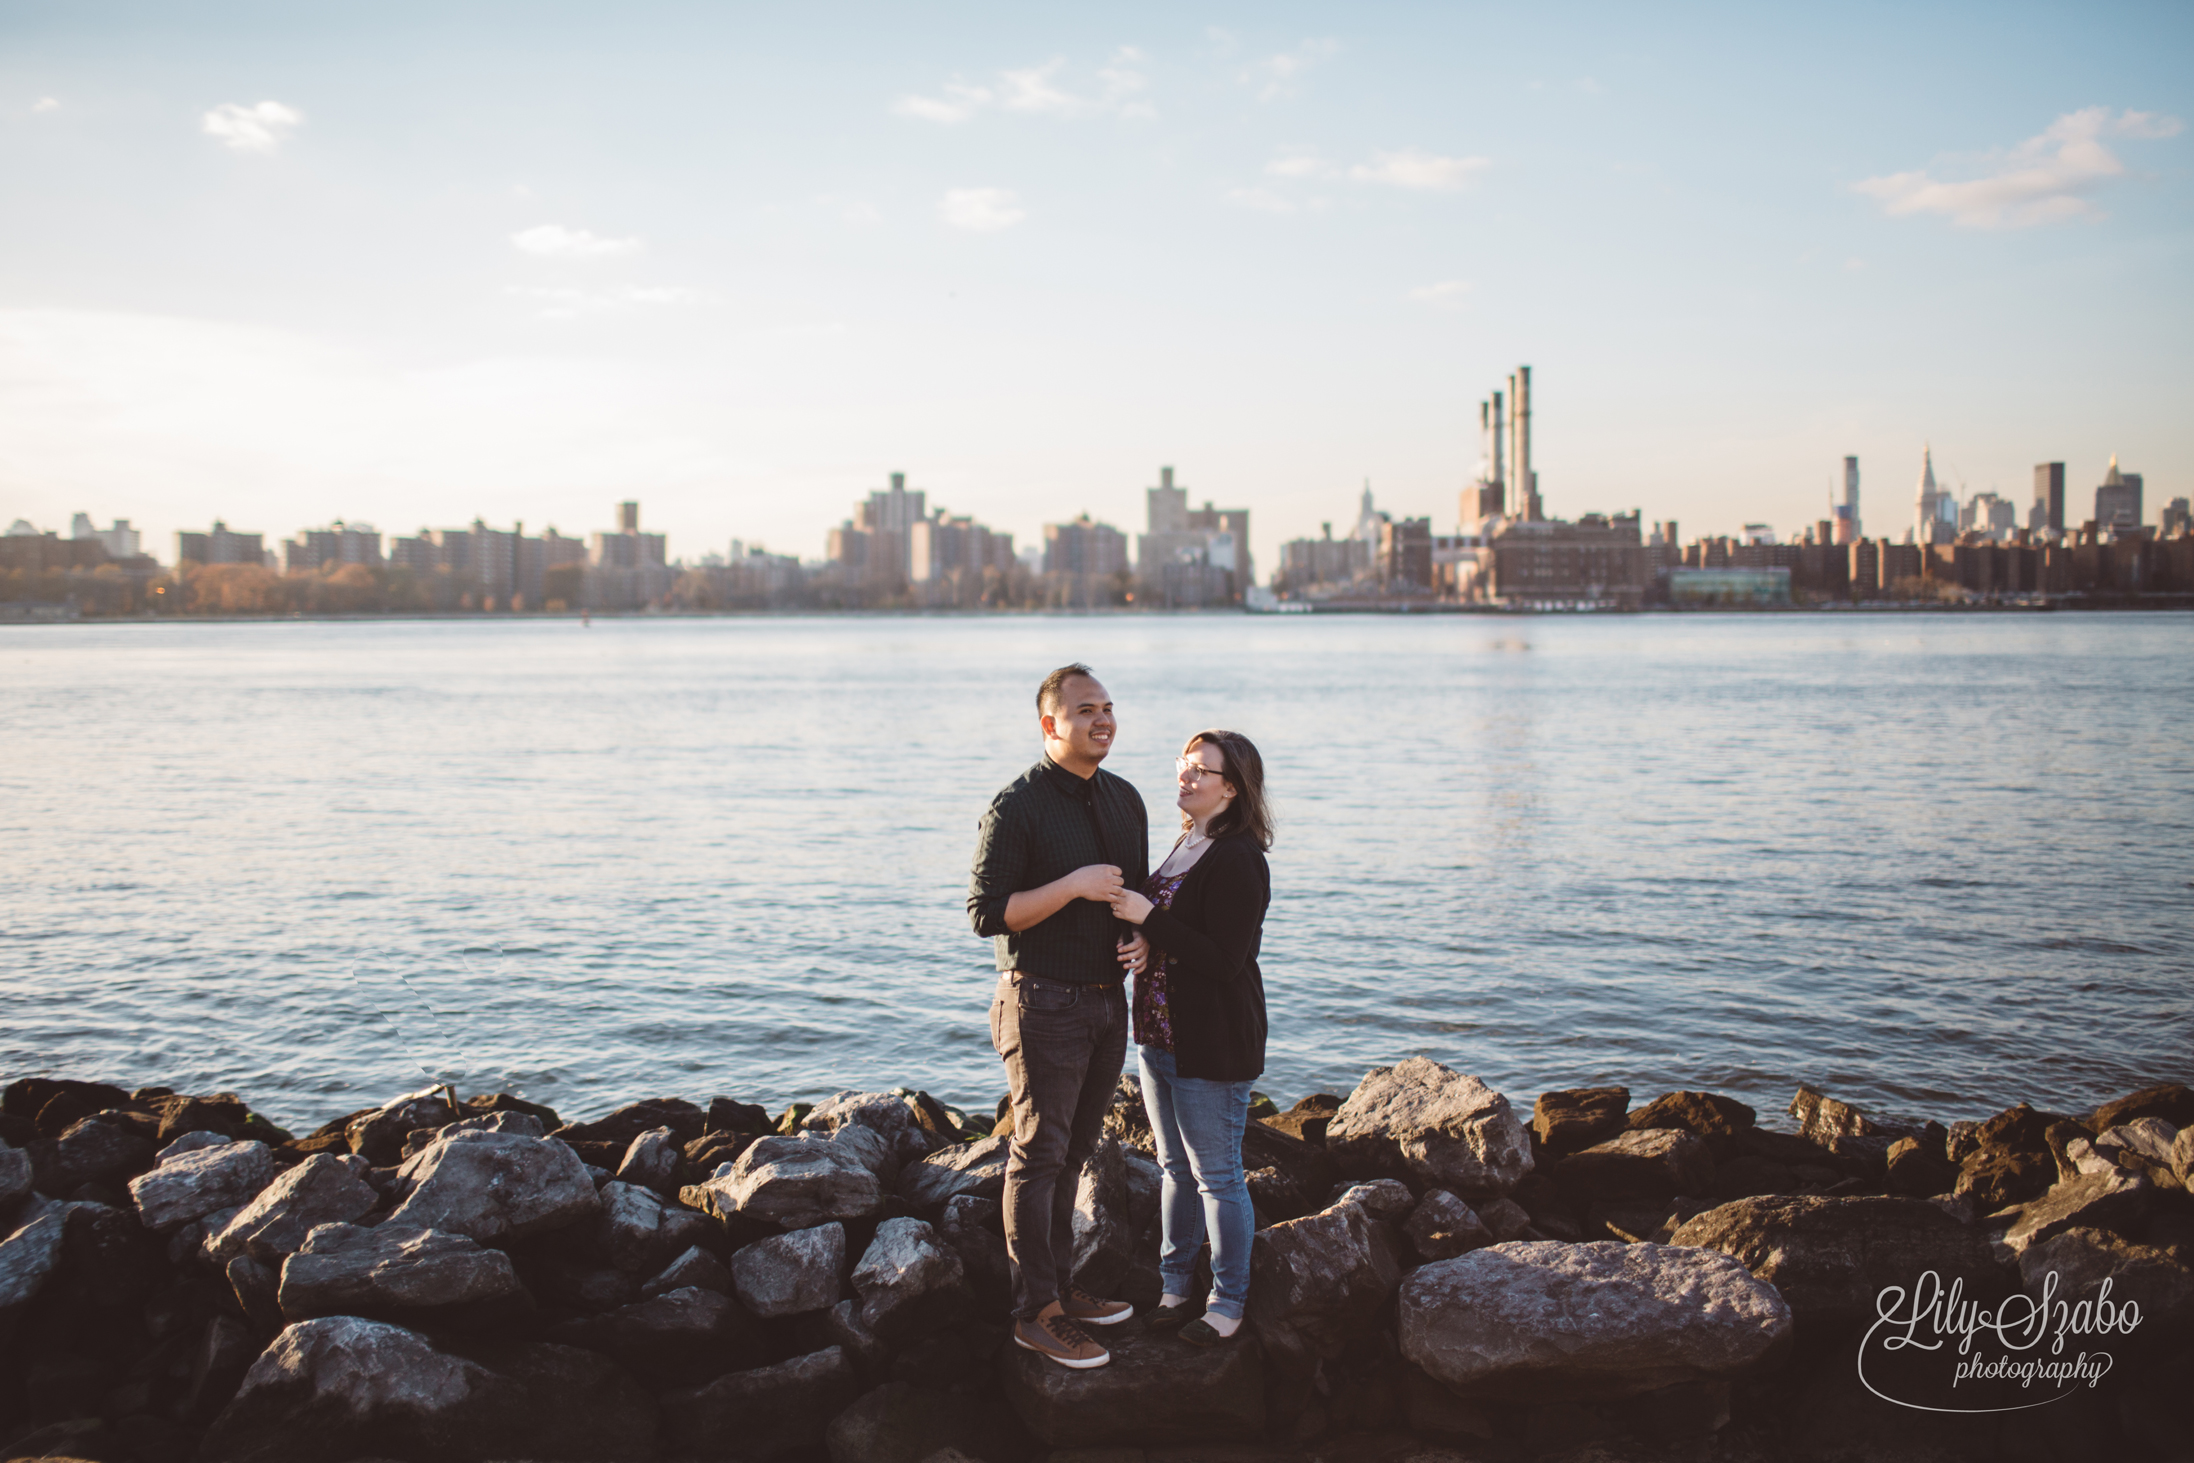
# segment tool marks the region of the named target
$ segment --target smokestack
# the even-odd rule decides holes
[[[1504,456],[1505,436],[1504,401],[1503,393],[1497,390],[1493,393],[1491,401],[1492,437],[1491,472],[1493,485],[1502,489],[1500,506],[1497,511],[1506,514],[1509,510],[1505,494],[1505,471]]]
[[[1541,516],[1534,475],[1531,464],[1530,367],[1521,365],[1512,377],[1512,450],[1521,516],[1534,522]]]

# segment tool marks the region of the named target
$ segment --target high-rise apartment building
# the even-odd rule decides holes
[[[2033,500],[2029,510],[2027,527],[2036,534],[2045,531],[2062,536],[2065,526],[2064,508],[2065,468],[2064,462],[2048,462],[2035,465]]]
[[[1187,489],[1176,484],[1172,466],[1160,467],[1160,484],[1146,490],[1147,530],[1138,536],[1136,566],[1140,603],[1185,606],[1238,601],[1255,580],[1250,548],[1250,522],[1248,509],[1217,509],[1208,499],[1202,509],[1190,509]]]
[[[1846,456],[1844,460],[1842,501],[1834,506],[1832,540],[1835,545],[1849,545],[1863,537],[1859,506],[1860,483],[1859,460],[1856,456]]]
[[[351,564],[380,565],[383,560],[381,537],[371,524],[336,521],[324,528],[302,530],[295,539],[285,541],[283,547],[284,566],[287,572],[315,571],[329,564]]]
[[[2096,489],[2094,520],[2105,533],[2115,527],[2137,528],[2142,522],[2143,477],[2137,473],[2122,473],[2113,453],[2103,484]]]
[[[1955,542],[1958,530],[1958,506],[1954,494],[1938,487],[1932,468],[1931,445],[1923,447],[1923,472],[1920,480],[1915,508],[1915,542],[1922,545]]]
[[[204,565],[227,564],[265,565],[267,557],[263,545],[263,535],[256,533],[240,533],[229,530],[223,521],[216,520],[206,534],[179,530],[176,535],[178,565],[188,562]]]
[[[89,515],[79,512],[72,517],[71,540],[98,540],[110,559],[128,559],[137,557],[141,552],[141,534],[125,519],[115,518],[110,528],[102,530],[95,527]]]

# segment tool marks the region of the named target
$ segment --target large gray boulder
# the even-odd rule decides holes
[[[242,1253],[269,1265],[279,1265],[283,1258],[301,1248],[312,1231],[322,1224],[348,1224],[366,1215],[379,1200],[379,1194],[363,1174],[366,1164],[355,1155],[337,1156],[321,1152],[280,1174],[207,1243],[210,1254],[222,1264]]]
[[[1009,1156],[1010,1138],[995,1136],[973,1143],[956,1144],[903,1167],[896,1186],[897,1193],[919,1217],[937,1218],[951,1199],[963,1195],[994,1199],[1002,1198],[1006,1164]]]
[[[439,1138],[402,1165],[397,1180],[410,1188],[407,1196],[391,1215],[389,1222],[467,1235],[486,1244],[518,1239],[596,1217],[601,1208],[594,1183],[576,1153],[565,1143],[510,1133],[473,1130]]]
[[[1463,1396],[1503,1401],[1569,1401],[1630,1396],[1679,1384],[1730,1378],[1756,1366],[1792,1334],[1792,1313],[1774,1287],[1755,1278],[1731,1258],[1710,1251],[1652,1244],[1511,1242],[1423,1266],[1402,1282],[1398,1315],[1402,1354],[1430,1377]]]
[[[883,1210],[883,1191],[875,1174],[846,1145],[775,1136],[754,1143],[704,1184],[685,1187],[680,1196],[684,1204],[727,1221],[735,1217],[766,1223],[787,1230],[874,1217]]]
[[[732,1292],[754,1315],[766,1318],[826,1310],[838,1302],[847,1264],[847,1241],[844,1225],[834,1222],[767,1238],[740,1248],[731,1259]]]
[[[1002,1233],[1002,1206],[994,1200],[964,1195],[949,1200],[937,1225],[940,1237],[960,1256],[978,1311],[1000,1315],[1011,1305],[1012,1265]]]
[[[1670,1128],[1632,1130],[1560,1159],[1552,1168],[1551,1177],[1564,1194],[1578,1201],[1663,1199],[1680,1194],[1703,1194],[1713,1178],[1713,1160],[1707,1142],[1689,1131]]]
[[[450,1102],[442,1087],[431,1087],[395,1098],[377,1109],[353,1117],[345,1127],[345,1140],[352,1152],[363,1156],[375,1167],[392,1167],[403,1160],[406,1141],[415,1131],[440,1129],[461,1119],[461,1110]]]
[[[6,1222],[17,1204],[30,1194],[33,1184],[33,1170],[28,1154],[0,1140],[0,1223]]]
[[[32,1195],[26,1203],[19,1203],[12,1216],[0,1220],[0,1315],[34,1298],[53,1274],[60,1259],[70,1206]]]
[[[2154,1188],[2144,1176],[2113,1170],[2100,1173],[2082,1173],[2054,1185],[2044,1195],[2026,1204],[2002,1240],[2014,1255],[2073,1228],[2101,1229],[2126,1232],[2145,1218],[2154,1200]]]
[[[49,1173],[45,1177],[47,1192],[64,1195],[87,1183],[110,1183],[122,1181],[153,1167],[156,1144],[117,1118],[96,1114],[71,1124],[57,1142]]]
[[[2022,1288],[2034,1301],[2052,1306],[2091,1306],[2106,1293],[2115,1306],[2138,1305],[2141,1325],[2155,1332],[2174,1331],[2194,1321],[2194,1269],[2179,1250],[2136,1243],[2106,1230],[2073,1228],[2026,1248],[2018,1260]]]
[[[506,1255],[460,1234],[422,1229],[392,1221],[371,1230],[350,1224],[329,1224],[313,1230],[299,1250],[281,1261],[277,1302],[285,1320],[294,1322],[338,1314],[400,1322],[478,1329],[525,1317],[533,1305]]]
[[[1669,1243],[1715,1250],[1735,1258],[1755,1276],[1774,1285],[1801,1322],[1871,1319],[1876,1313],[1876,1298],[1886,1286],[1913,1287],[1925,1272],[1933,1271],[1945,1287],[1961,1279],[1968,1293],[1977,1294],[1994,1279],[1994,1266],[1983,1240],[1928,1200],[1893,1197],[1766,1196],[1738,1200],[1698,1215],[1674,1230]]]
[[[1000,1359],[1001,1380],[1010,1403],[1032,1433],[1056,1449],[1094,1449],[1145,1444],[1182,1445],[1203,1442],[1236,1442],[1262,1434],[1266,1423],[1264,1359],[1258,1346],[1240,1343],[1203,1349],[1124,1325],[1102,1334],[1111,1358],[1106,1367],[1071,1371],[1019,1347],[1008,1347]]]
[[[682,1154],[671,1129],[667,1126],[649,1130],[632,1139],[614,1175],[620,1182],[641,1186],[666,1193],[674,1192]]]
[[[614,1180],[600,1186],[601,1213],[596,1223],[602,1249],[616,1269],[634,1277],[652,1275],[673,1258],[709,1238],[714,1227],[701,1213],[666,1202],[649,1188]]]
[[[726,1294],[733,1293],[732,1276],[727,1266],[712,1253],[696,1245],[681,1254],[661,1271],[642,1284],[639,1298],[649,1299],[672,1290],[687,1288],[699,1288]]]
[[[1539,1096],[1534,1105],[1531,1127],[1545,1151],[1556,1156],[1584,1149],[1620,1132],[1624,1126],[1631,1094],[1627,1088],[1618,1086],[1547,1091]]]
[[[339,1315],[287,1327],[250,1367],[237,1394],[215,1421],[196,1456],[203,1463],[337,1463],[362,1457],[401,1458],[410,1463],[475,1463],[484,1458],[551,1458],[565,1460],[638,1460],[656,1457],[655,1408],[635,1383],[607,1360],[584,1350],[537,1344],[469,1348],[466,1357],[439,1350],[426,1335],[387,1323]]]
[[[887,1188],[895,1182],[901,1169],[948,1145],[945,1140],[925,1128],[920,1112],[908,1098],[892,1093],[842,1091],[811,1109],[800,1125],[804,1132],[830,1136],[849,1124],[865,1127],[883,1140],[887,1157],[878,1178]]]
[[[726,1374],[703,1386],[670,1393],[662,1399],[663,1441],[667,1455],[675,1458],[734,1457],[767,1460],[790,1454],[808,1455],[821,1446],[827,1424],[857,1397],[858,1381],[854,1365],[843,1347],[834,1346],[769,1366]]]
[[[562,1322],[550,1334],[555,1341],[606,1353],[627,1370],[657,1386],[693,1387],[727,1372],[759,1366],[768,1359],[766,1342],[758,1322],[731,1297],[697,1287],[669,1292],[600,1314]]]
[[[182,1152],[129,1182],[129,1189],[143,1225],[156,1232],[172,1230],[220,1210],[240,1208],[250,1203],[275,1177],[271,1156],[263,1143],[250,1141],[225,1143]]]
[[[1376,1218],[1363,1204],[1345,1198],[1320,1213],[1273,1225],[1256,1233],[1252,1246],[1248,1317],[1286,1372],[1306,1379],[1320,1357],[1335,1355],[1349,1340],[1367,1333],[1402,1276],[1392,1224]]]
[[[2169,1171],[2173,1166],[2173,1149],[2179,1130],[2174,1124],[2158,1116],[2147,1116],[2102,1131],[2093,1139],[2094,1148],[2105,1152],[2114,1149],[2135,1153],[2147,1163]]]
[[[972,1300],[961,1260],[927,1222],[907,1217],[883,1220],[852,1274],[852,1285],[861,1302],[860,1321],[866,1329],[890,1345],[933,1332],[961,1318]]]
[[[1324,1141],[1341,1174],[1348,1177],[1412,1177],[1473,1199],[1506,1194],[1533,1168],[1527,1133],[1504,1097],[1473,1076],[1456,1072],[1426,1057],[1413,1057],[1395,1066],[1372,1069],[1329,1122]]]
[[[1444,1190],[1435,1189],[1426,1193],[1409,1214],[1402,1227],[1403,1234],[1420,1260],[1429,1261],[1450,1258],[1497,1242],[1496,1237],[1472,1208],[1457,1196]]]
[[[1133,1192],[1129,1184],[1124,1145],[1116,1138],[1106,1134],[1075,1179],[1076,1189],[1071,1221],[1073,1248],[1067,1271],[1072,1282],[1100,1296],[1117,1294],[1134,1264],[1140,1233],[1133,1221]]]

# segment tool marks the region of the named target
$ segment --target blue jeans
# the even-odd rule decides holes
[[[1158,1159],[1163,1169],[1161,1272],[1166,1293],[1188,1297],[1197,1254],[1208,1233],[1211,1239],[1214,1285],[1206,1310],[1238,1321],[1244,1314],[1256,1217],[1241,1165],[1241,1144],[1252,1092],[1250,1083],[1178,1077],[1173,1052],[1142,1045],[1139,1062],[1143,1099],[1153,1130]]]

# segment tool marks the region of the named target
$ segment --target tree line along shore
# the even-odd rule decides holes
[[[1543,1092],[1526,1115],[1478,1079],[1420,1057],[1371,1071],[1354,1090],[1263,1109],[1242,1144],[1258,1219],[1247,1327],[1209,1351],[1127,1322],[1104,1369],[1070,1372],[1010,1344],[1000,1202],[1008,1140],[998,1116],[970,1116],[917,1091],[848,1092],[777,1113],[731,1099],[647,1098],[579,1123],[519,1097],[430,1087],[294,1135],[237,1097],[24,1076],[0,1094],[0,1457],[159,1463],[372,1459],[822,1460],[838,1463],[1272,1463],[1562,1459],[2183,1458],[2182,1380],[2194,1362],[2194,1090],[2167,1082],[2078,1114],[2019,1105],[1980,1122],[1897,1124],[1801,1086],[1778,1133],[1735,1098],[1681,1090],[1636,1106],[1620,1086]],[[1134,1079],[1123,1077],[1100,1148],[1078,1177],[1073,1274],[1080,1285],[1148,1307],[1157,1301],[1159,1173]],[[1883,1350],[1871,1336],[1887,1295],[1924,1292],[1924,1275],[1999,1316],[2042,1297],[2063,1308],[2093,1385],[1957,1379],[1959,1342]]]

